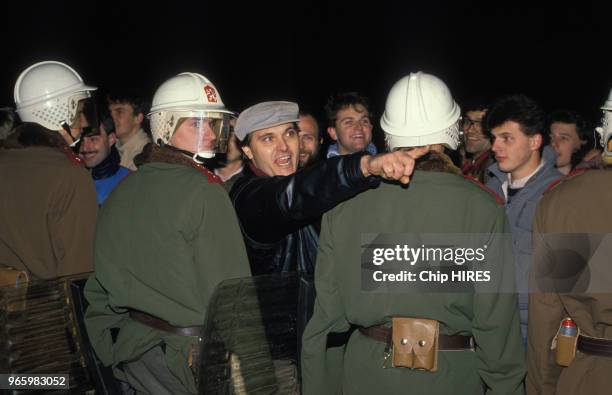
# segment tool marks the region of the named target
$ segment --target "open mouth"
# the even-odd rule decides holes
[[[276,164],[281,167],[290,167],[292,164],[291,159],[291,155],[284,155],[279,157],[275,160],[275,162]]]

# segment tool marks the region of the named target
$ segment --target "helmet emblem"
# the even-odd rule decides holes
[[[208,85],[206,85],[205,84],[204,89],[208,102],[215,103],[217,102],[217,94],[215,90],[212,86]]]

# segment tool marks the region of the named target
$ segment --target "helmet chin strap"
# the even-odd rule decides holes
[[[194,153],[190,151],[174,147],[168,144],[164,144],[161,140],[159,140],[160,146],[169,148],[180,153],[189,157],[196,163],[201,165],[211,161],[209,160],[215,157],[215,151],[202,151]]]
[[[192,158],[196,163],[203,164],[206,160],[207,159],[211,159],[215,157],[215,152],[213,151],[199,151],[194,154]]]
[[[75,139],[71,132],[70,126],[66,123],[68,122],[63,121],[61,124],[62,129],[69,135],[73,142],[68,145],[72,148],[76,146],[80,140],[80,137],[79,139]]]

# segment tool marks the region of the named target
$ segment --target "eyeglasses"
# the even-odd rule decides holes
[[[467,118],[462,118],[461,123],[462,121],[462,128],[464,129],[468,129],[473,126],[480,126],[482,125],[482,121],[480,120],[473,120],[469,118],[465,117]]]

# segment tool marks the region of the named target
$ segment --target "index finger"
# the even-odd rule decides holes
[[[418,147],[414,148],[409,151],[407,151],[410,156],[414,159],[416,159],[426,154],[430,151],[430,146],[424,146],[422,147]]]

